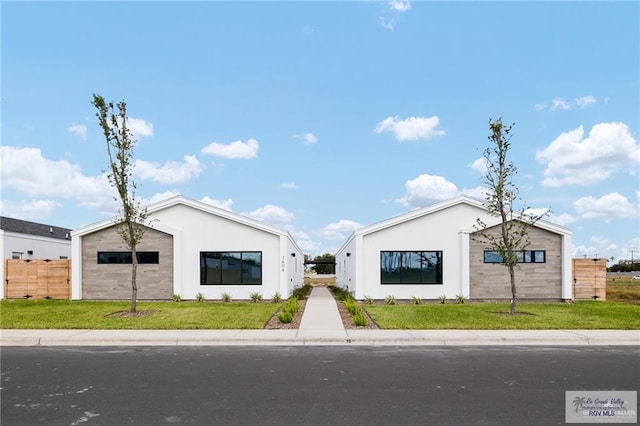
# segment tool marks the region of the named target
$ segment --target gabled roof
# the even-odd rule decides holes
[[[33,222],[1,216],[0,219],[0,229],[6,232],[58,239],[69,240],[70,238],[71,229],[45,224]]]
[[[220,217],[260,230],[280,236],[286,236],[293,240],[289,232],[280,229],[264,223],[249,218],[230,211],[226,210],[198,201],[179,195],[172,197],[152,204],[147,205],[147,213],[150,214],[178,205],[183,205]],[[71,232],[75,236],[80,236],[113,226],[115,218],[111,218],[95,223]],[[163,228],[159,225],[158,228]]]
[[[486,210],[486,208],[482,202],[474,198],[464,195],[460,195],[453,198],[449,199],[427,206],[409,211],[409,212],[398,215],[386,220],[355,230],[353,235],[365,235],[409,221],[461,204],[466,204],[479,209]]]
[[[421,217],[440,211],[444,210],[457,205],[464,204],[477,208],[486,212],[487,208],[482,201],[463,194],[455,197],[404,213],[374,224],[360,228],[354,231],[347,239],[340,250],[347,246],[354,237],[360,235],[366,235]],[[566,235],[571,235],[571,231],[567,228],[544,220],[538,220],[534,226],[559,234]],[[495,222],[487,223],[488,227],[492,227],[499,223],[500,218],[496,217]],[[469,224],[466,232],[471,233],[477,231],[471,226],[474,224]]]

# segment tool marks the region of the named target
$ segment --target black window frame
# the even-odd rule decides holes
[[[442,250],[380,250],[380,281],[381,285],[442,285],[444,281],[443,278],[443,264],[444,262]],[[418,280],[412,279],[416,274],[415,268],[406,268],[404,261],[407,260],[411,261],[411,254],[415,254],[426,258],[435,255],[437,262],[433,268],[425,268],[421,260]],[[390,276],[385,267],[385,257],[393,254],[399,255],[399,272],[395,272]],[[430,280],[428,276],[434,276]],[[434,271],[428,273],[425,271]]]
[[[517,250],[516,253],[518,259],[517,263],[532,264],[539,264],[546,263],[546,250]],[[483,255],[483,263],[488,264],[503,264],[504,262],[503,258],[494,250],[484,250]],[[494,258],[496,257],[500,260],[489,260],[488,255]],[[542,256],[542,260],[538,260],[537,254]]]
[[[97,251],[97,264],[132,264],[132,251]],[[138,264],[159,264],[159,251],[137,251],[136,253],[138,261]]]
[[[246,250],[244,251],[201,251],[199,256],[200,266],[200,285],[205,286],[261,286],[263,283],[263,252],[258,250],[252,251]],[[235,268],[217,268],[205,267],[206,259],[218,260],[223,267],[225,260],[225,254],[227,260],[239,261],[239,265],[233,265]],[[259,267],[259,276],[257,279],[249,277],[254,275],[255,270],[247,271],[247,266],[255,265],[255,259],[250,259],[245,260],[245,255],[249,255],[258,257]],[[214,270],[219,269],[219,275],[211,275],[212,268]],[[240,258],[233,256],[239,254]],[[239,275],[234,272],[239,270]],[[232,278],[240,278],[236,281]]]

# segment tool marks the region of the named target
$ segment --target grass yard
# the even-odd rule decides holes
[[[618,301],[640,305],[640,280],[635,280],[630,276],[623,276],[607,275],[607,286],[606,297],[608,301]]]
[[[587,301],[581,301],[572,303],[519,303],[518,314],[514,316],[509,315],[509,303],[430,304],[420,305],[401,304],[389,306],[385,305],[362,305],[370,316],[382,329],[640,329],[640,306],[621,302]]]
[[[138,302],[137,310],[148,314],[135,317],[119,316],[111,314],[130,310],[130,302],[47,300],[2,300],[0,304],[0,328],[5,329],[262,329],[269,320],[283,304],[264,302],[259,303],[241,302],[224,303],[220,302]]]

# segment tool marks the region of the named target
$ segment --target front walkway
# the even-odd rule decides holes
[[[344,328],[336,302],[328,287],[318,286],[313,288],[310,296],[307,301],[301,322],[296,336],[304,338],[319,338],[326,337],[331,339],[340,338],[347,339],[347,334]]]

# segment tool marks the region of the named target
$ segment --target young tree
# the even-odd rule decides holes
[[[132,169],[133,149],[136,142],[128,127],[126,105],[124,100],[116,104],[117,112],[115,110],[113,102],[106,102],[102,96],[93,94],[92,104],[97,110],[96,115],[106,140],[109,165],[108,179],[111,185],[117,189],[118,197],[113,198],[120,203],[119,214],[116,220],[117,231],[127,247],[131,251],[132,259],[131,285],[132,291],[130,312],[135,313],[137,300],[137,284],[136,280],[138,263],[137,252],[137,247],[143,237],[147,215],[146,209],[141,208],[139,202],[135,197],[136,185],[132,178]]]
[[[493,145],[484,150],[483,155],[486,161],[487,171],[482,181],[487,186],[487,209],[490,214],[500,218],[499,231],[497,235],[488,231],[488,225],[478,218],[475,227],[480,238],[490,245],[493,250],[502,257],[504,266],[508,269],[511,291],[511,301],[510,314],[515,316],[517,307],[517,295],[515,279],[515,272],[518,261],[518,252],[524,250],[529,244],[528,228],[543,217],[548,214],[548,210],[538,215],[526,213],[531,209],[524,207],[517,212],[514,203],[520,200],[517,187],[513,181],[513,176],[517,173],[517,169],[513,163],[507,161],[507,155],[511,147],[511,134],[514,124],[504,125],[501,118],[495,121],[489,120],[490,134],[488,138]]]

